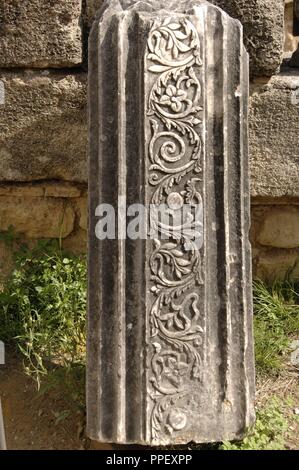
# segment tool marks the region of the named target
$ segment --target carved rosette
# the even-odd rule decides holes
[[[148,362],[149,367],[150,411],[150,437],[153,443],[161,443],[166,436],[178,436],[181,431],[187,432],[190,417],[198,408],[203,377],[203,350],[205,327],[198,286],[203,283],[201,251],[203,243],[203,205],[201,192],[202,152],[203,143],[202,132],[203,109],[202,104],[201,82],[202,65],[200,40],[195,25],[187,18],[168,18],[154,22],[149,33],[146,58],[146,70],[153,78],[153,84],[149,93],[147,105],[148,125],[151,131],[151,137],[148,143],[148,165],[149,183],[152,190],[150,197],[151,208],[165,205],[172,216],[181,213],[180,224],[173,226],[161,223],[156,215],[156,211],[151,209],[151,232],[157,233],[149,258],[153,299],[149,314],[150,344]]]

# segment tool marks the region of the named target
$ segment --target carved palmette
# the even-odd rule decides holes
[[[89,70],[90,137],[89,317],[88,336],[87,429],[89,437],[98,441],[158,445],[219,441],[240,438],[253,419],[254,374],[252,344],[250,245],[248,241],[249,217],[249,199],[247,133],[248,59],[243,46],[241,24],[205,1],[187,0],[183,2],[114,0],[104,7],[91,32]],[[98,241],[95,235],[96,211],[98,204],[110,204],[119,211],[120,195],[128,205],[142,203],[148,210],[147,240],[116,239]],[[167,215],[166,219],[161,216],[161,206]]]

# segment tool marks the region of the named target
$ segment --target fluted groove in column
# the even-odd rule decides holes
[[[217,441],[240,438],[253,419],[254,372],[252,340],[252,313],[250,247],[248,239],[249,221],[249,186],[247,136],[248,58],[243,46],[241,24],[205,1],[188,0],[179,2],[113,0],[105,5],[93,27],[90,39],[89,99],[90,111],[90,208],[88,362],[87,387],[87,430],[90,437],[98,441],[159,445]],[[156,239],[138,240],[125,239],[117,224],[118,239],[99,241],[95,235],[97,205],[112,204],[117,214],[120,205],[139,204],[156,206],[166,204],[172,214],[186,204],[193,206],[192,219],[177,235],[151,215],[149,229],[157,229]],[[197,229],[200,244],[196,249],[190,233],[190,226]]]

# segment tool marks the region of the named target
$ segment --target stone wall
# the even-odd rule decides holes
[[[86,252],[87,206],[87,173],[86,165],[87,129],[86,104],[87,58],[87,37],[96,11],[101,4],[102,0],[34,0],[27,2],[20,0],[0,1],[0,231],[5,232],[11,225],[29,244],[41,238],[61,238],[64,247],[77,253]],[[250,55],[251,74],[250,125],[252,216],[253,265],[256,276],[271,279],[284,277],[289,272],[299,278],[299,70],[282,66],[284,54],[294,50],[297,40],[292,35],[291,2],[282,0],[212,0],[244,24],[244,40]],[[4,243],[0,241],[0,272],[2,277],[8,273],[11,266],[11,255]],[[284,8],[287,17],[284,23]]]

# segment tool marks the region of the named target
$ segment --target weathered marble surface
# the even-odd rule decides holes
[[[105,5],[94,25],[90,39],[89,102],[90,108],[90,216],[89,265],[89,325],[87,393],[87,432],[92,439],[106,442],[137,443],[155,445],[218,441],[241,438],[254,419],[254,369],[252,335],[251,256],[248,239],[249,221],[249,191],[247,137],[248,57],[243,46],[241,25],[217,8],[202,1],[125,1],[114,0]],[[118,196],[124,195],[128,203],[156,204],[162,202],[172,207],[179,201],[197,203],[201,208],[198,224],[203,234],[200,250],[186,251],[188,231],[180,239],[135,241],[129,240],[107,240],[100,242],[95,238],[96,208],[100,203],[111,204],[118,209]]]
[[[270,76],[278,72],[283,58],[284,26],[284,8],[285,4],[284,0],[211,0],[213,4],[221,8],[232,17],[238,19],[244,27],[243,33],[245,46],[249,54],[250,62],[250,72],[251,76]],[[104,2],[103,0],[86,0],[86,22],[90,26],[97,10],[101,7]],[[174,9],[182,1],[179,1],[174,4]]]

